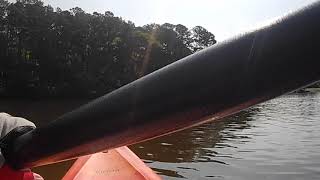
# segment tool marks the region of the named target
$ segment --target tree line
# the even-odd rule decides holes
[[[204,48],[216,43],[215,36],[200,25],[190,29],[180,23],[176,25],[167,23],[161,25],[157,24],[150,24],[140,27],[131,22],[116,16],[108,10],[103,14],[98,12],[88,13],[78,7],[67,10],[55,9],[39,0],[19,0],[13,3],[4,0],[0,0],[0,96],[32,97],[83,96],[98,96],[118,88],[134,80]]]

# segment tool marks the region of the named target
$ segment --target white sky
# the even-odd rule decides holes
[[[44,0],[45,4],[49,4],[55,7],[59,7],[64,10],[77,6],[90,13],[96,11],[102,13],[108,10],[113,12],[116,16],[120,16],[126,20],[130,20],[139,26],[151,23],[156,23],[161,24],[166,22],[174,24],[182,24],[190,28],[199,25],[203,26],[215,35],[217,40],[220,41],[232,36],[240,32],[244,31],[269,20],[316,1],[317,0],[112,0]]]

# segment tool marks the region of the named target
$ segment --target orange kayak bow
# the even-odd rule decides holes
[[[129,180],[161,180],[161,178],[154,172],[138,157],[127,147],[123,145],[123,147],[118,148],[107,151],[81,157],[76,161],[63,178],[63,180]]]

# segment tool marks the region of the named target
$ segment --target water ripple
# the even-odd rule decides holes
[[[166,179],[178,179],[182,178],[191,179],[245,179],[249,180],[258,179],[320,179],[320,105],[320,94],[293,94],[281,97],[256,106],[224,120],[210,123],[174,134],[137,145],[132,147],[135,152],[146,161],[161,175]]]

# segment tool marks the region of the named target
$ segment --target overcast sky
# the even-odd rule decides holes
[[[68,9],[77,6],[90,13],[96,11],[102,13],[109,10],[113,12],[116,16],[120,16],[127,20],[131,20],[137,25],[141,26],[150,23],[156,23],[161,24],[166,22],[174,24],[182,24],[190,28],[199,25],[203,26],[216,35],[216,39],[219,41],[223,40],[238,33],[274,18],[278,17],[291,11],[316,1],[317,0],[112,0],[44,0],[45,4],[49,4],[54,7],[59,7],[62,9]]]

